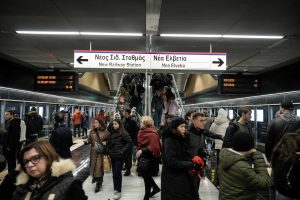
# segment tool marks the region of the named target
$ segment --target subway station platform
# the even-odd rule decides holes
[[[142,200],[144,196],[144,183],[142,177],[137,176],[135,172],[136,168],[134,165],[131,171],[132,172],[130,176],[123,176],[122,182],[122,193],[121,200]],[[95,190],[96,183],[92,184],[92,179],[90,175],[83,184],[83,187],[90,200],[112,200],[113,194],[113,186],[112,173],[105,173],[104,178],[103,185],[99,193],[94,193],[94,188]],[[200,193],[201,200],[217,200],[219,192],[215,186],[207,178],[203,181],[201,181],[199,193]],[[159,176],[153,178],[160,188],[161,182],[161,177]],[[161,200],[160,192],[150,199],[155,200]]]

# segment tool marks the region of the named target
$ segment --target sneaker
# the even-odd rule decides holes
[[[122,193],[118,192],[117,193],[113,195],[113,199],[116,200],[120,199],[121,198],[121,194]]]
[[[124,174],[124,176],[130,176],[131,175],[131,171],[126,171]]]
[[[157,189],[153,189],[150,194],[150,197],[152,197],[156,194],[161,191],[160,188],[155,188]]]
[[[115,189],[113,193],[114,195],[118,193],[117,189],[116,191]]]

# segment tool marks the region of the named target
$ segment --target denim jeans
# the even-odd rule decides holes
[[[113,180],[114,190],[117,190],[115,191],[121,192],[122,182],[122,169],[124,161],[124,159],[117,159],[111,158],[112,170],[113,176]]]
[[[162,112],[162,110],[155,110],[155,113],[154,111],[153,116],[154,124],[156,128],[159,128],[161,120]]]

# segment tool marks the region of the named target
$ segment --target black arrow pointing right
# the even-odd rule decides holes
[[[88,59],[82,59],[83,56],[79,56],[81,57],[78,57],[77,62],[81,64],[82,64],[82,61],[88,61]]]
[[[224,62],[222,59],[218,58],[219,61],[213,61],[213,64],[219,64],[218,67],[222,66],[222,65]]]

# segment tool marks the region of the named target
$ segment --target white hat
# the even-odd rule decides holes
[[[115,113],[114,115],[114,119],[121,119],[121,117],[119,113]]]
[[[218,116],[228,117],[226,116],[228,116],[227,111],[221,108],[218,112]]]

